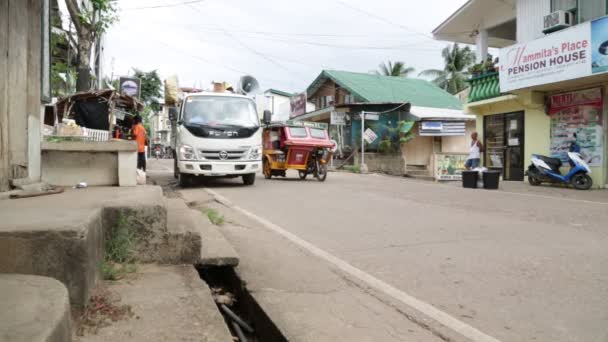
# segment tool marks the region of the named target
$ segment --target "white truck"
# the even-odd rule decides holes
[[[262,169],[262,130],[254,101],[247,96],[226,92],[201,92],[186,94],[181,100],[181,104],[177,107],[169,110],[173,125],[172,144],[174,151],[174,174],[181,186],[186,186],[192,183],[194,177],[206,176],[241,177],[245,185],[254,185],[257,171]],[[265,112],[265,117],[271,114]]]

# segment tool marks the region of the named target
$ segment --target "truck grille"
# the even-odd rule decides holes
[[[199,152],[199,156],[203,157],[207,160],[240,160],[246,158],[247,149],[223,150],[212,150],[200,149]]]

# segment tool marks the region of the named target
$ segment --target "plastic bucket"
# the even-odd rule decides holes
[[[479,175],[478,171],[472,171],[468,170],[466,171],[462,171],[462,182],[463,188],[477,188],[477,184]]]
[[[498,171],[484,171],[482,177],[485,190],[486,189],[497,189],[499,188],[499,184],[500,172]]]

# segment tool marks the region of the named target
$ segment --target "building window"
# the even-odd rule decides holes
[[[605,15],[606,13],[606,0],[585,0],[579,2],[579,22],[586,22]]]
[[[551,0],[551,12],[561,10],[570,11],[574,14],[575,22],[578,23],[582,23],[608,14],[607,0]]]

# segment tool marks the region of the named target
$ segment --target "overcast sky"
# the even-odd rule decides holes
[[[177,74],[181,86],[207,86],[213,79],[235,83],[242,74],[251,74],[260,81],[262,89],[273,88],[291,92],[303,91],[323,69],[369,72],[378,68],[378,64],[387,60],[399,60],[415,68],[417,72],[430,68],[443,68],[440,50],[449,43],[432,40],[430,32],[467,0],[428,0],[424,1],[402,0],[305,0],[301,1],[275,0],[252,1],[238,0],[119,0],[120,21],[111,28],[106,36],[105,63],[108,76],[113,73],[114,77],[127,74],[134,67],[145,70],[158,69],[162,77]]]

